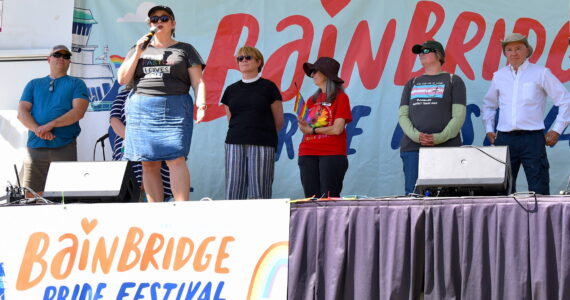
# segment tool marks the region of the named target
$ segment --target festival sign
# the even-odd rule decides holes
[[[303,73],[302,64],[307,61],[314,62],[319,56],[332,56],[341,63],[340,77],[344,79],[346,92],[350,99],[353,119],[347,126],[349,168],[345,178],[343,194],[378,196],[403,194],[402,164],[399,154],[399,141],[403,134],[398,124],[398,110],[403,86],[407,81],[423,72],[416,55],[411,52],[412,45],[433,39],[443,42],[446,54],[445,71],[462,77],[467,89],[467,117],[461,131],[464,145],[488,145],[481,119],[482,99],[488,88],[494,72],[507,63],[502,53],[501,40],[512,31],[527,34],[534,51],[529,60],[548,67],[568,88],[570,80],[568,2],[563,0],[527,1],[381,1],[363,0],[213,1],[194,1],[172,0],[161,2],[134,0],[117,1],[105,0],[94,1],[76,0],[72,72],[85,80],[91,92],[91,111],[106,111],[120,87],[116,82],[116,72],[131,46],[149,30],[145,21],[147,11],[156,4],[165,4],[173,9],[176,19],[176,39],[193,44],[207,64],[204,73],[208,107],[204,123],[195,125],[188,163],[192,174],[200,173],[193,182],[197,199],[203,196],[220,198],[223,190],[224,142],[228,124],[223,106],[219,102],[225,87],[240,79],[235,58],[236,51],[243,45],[256,46],[264,54],[265,62],[262,76],[275,82],[281,90],[284,101],[285,125],[280,132],[273,195],[277,197],[302,197],[297,160],[297,149],[303,135],[298,128],[294,103],[299,93],[306,100],[317,90],[311,79]],[[562,134],[558,144],[548,148],[551,170],[551,191],[556,191],[565,186],[568,175],[568,156],[570,133]],[[559,110],[549,103],[544,121],[546,129],[550,128]],[[97,124],[85,124],[83,128],[89,130],[108,126],[106,119]],[[526,191],[526,181],[521,171],[518,191]],[[83,152],[90,153],[91,143]]]
[[[208,201],[177,203],[89,204],[22,206],[0,207],[0,226],[5,229],[0,232],[0,300],[26,299],[63,300],[112,299],[217,299],[286,299],[289,219],[289,203],[285,200],[245,200],[241,201]]]

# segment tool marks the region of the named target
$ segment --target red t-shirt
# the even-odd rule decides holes
[[[326,94],[322,93],[318,96],[316,103],[310,98],[307,102],[308,113],[307,114],[307,122],[314,127],[325,127],[333,125],[334,121],[339,118],[345,119],[346,124],[352,121],[352,115],[348,96],[344,92],[339,91],[335,100],[330,104],[325,102],[326,98]],[[299,146],[299,156],[312,155],[347,155],[347,144],[346,129],[339,135],[333,135],[319,134],[315,135],[311,134],[304,135],[303,139]]]

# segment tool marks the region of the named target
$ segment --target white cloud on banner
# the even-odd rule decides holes
[[[147,13],[152,7],[156,6],[156,4],[152,2],[143,2],[138,6],[135,14],[131,13],[127,13],[122,17],[117,19],[117,22],[121,23],[122,22],[145,22],[145,21],[147,17]]]

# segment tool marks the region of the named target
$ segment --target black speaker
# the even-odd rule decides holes
[[[87,203],[124,202],[139,202],[140,190],[129,161],[102,161],[100,162],[52,162],[50,165],[44,191],[43,197],[52,201],[68,203],[80,202]]]
[[[510,168],[510,160],[507,146],[476,147],[471,145],[461,147],[426,147],[420,148],[418,178],[416,184],[416,193],[431,196],[484,196],[507,195],[511,193],[512,179]]]

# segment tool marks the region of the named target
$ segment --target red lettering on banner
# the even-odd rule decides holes
[[[337,44],[338,31],[336,27],[332,25],[327,25],[324,29],[321,37],[321,41],[319,51],[317,57],[334,57],[335,55],[336,44]]]
[[[561,82],[565,82],[570,81],[570,69],[562,70],[562,64],[569,46],[568,38],[570,35],[570,22],[566,22],[561,28],[556,36],[552,45],[551,46],[546,65],[552,72]]]
[[[362,21],[358,24],[346,54],[344,62],[342,65],[341,78],[345,79],[345,86],[349,85],[351,77],[355,64],[358,64],[359,73],[363,86],[368,89],[373,89],[377,87],[382,75],[395,37],[396,27],[396,21],[392,18],[386,26],[381,42],[376,53],[375,59],[372,54],[371,35],[367,21]]]
[[[536,63],[542,54],[545,48],[546,38],[546,31],[543,25],[537,21],[533,19],[527,18],[521,18],[516,21],[513,31],[514,32],[520,33],[528,37],[531,30],[534,31],[537,37],[536,40],[537,44],[533,46],[534,50],[533,53],[529,59],[529,62]]]
[[[263,73],[264,77],[274,82],[279,87],[281,87],[283,75],[289,58],[293,53],[297,52],[297,59],[295,65],[293,77],[291,82],[286,90],[282,91],[282,99],[287,100],[293,98],[301,87],[304,77],[304,73],[302,68],[302,64],[308,61],[314,35],[314,30],[312,24],[308,18],[299,15],[295,15],[286,18],[279,22],[276,29],[279,33],[291,25],[297,25],[301,27],[302,33],[302,38],[287,43],[278,49],[270,56],[265,65]],[[297,81],[297,87],[294,86]]]
[[[492,80],[493,74],[498,70],[501,58],[503,53],[501,43],[505,36],[505,23],[504,19],[499,19],[495,24],[489,42],[483,63],[482,71],[482,75],[483,79],[488,80]]]
[[[219,103],[229,69],[238,70],[234,56],[242,33],[247,30],[246,45],[256,46],[260,31],[259,22],[254,16],[246,14],[232,14],[225,17],[220,21],[204,73],[207,90],[207,102],[210,107],[205,116],[205,121],[210,121],[225,115],[225,109]],[[279,86],[285,101],[292,99],[304,81],[302,63],[309,61],[310,53],[314,39],[314,26],[306,16],[292,15],[281,20],[275,28],[278,33],[295,25],[301,28],[301,38],[285,43],[268,57],[263,74]],[[371,44],[372,37],[368,21],[363,20],[357,25],[347,49],[340,76],[346,81],[345,86],[349,86],[354,68],[357,64],[362,85],[367,89],[377,88],[383,74],[392,45],[395,39],[396,25],[395,19],[391,19],[387,24],[377,50],[374,56]],[[421,75],[423,68],[413,71],[418,57],[410,51],[413,45],[429,40],[433,40],[445,22],[445,9],[441,4],[431,1],[419,1],[413,13],[401,52],[393,82],[397,85],[404,85],[409,78]],[[487,25],[484,16],[475,12],[461,12],[455,21],[448,39],[439,38],[441,42],[446,45],[446,62],[442,69],[456,74],[458,67],[469,80],[476,80],[475,71],[465,55],[482,44]],[[494,72],[500,67],[502,52],[501,41],[506,35],[505,19],[498,19],[494,24],[485,53],[481,75],[484,80],[491,80]],[[570,80],[570,71],[561,69],[567,43],[568,28],[563,27],[554,41],[548,57],[548,67],[564,82]],[[534,52],[529,61],[537,62],[546,48],[546,30],[539,21],[528,18],[520,18],[515,22],[513,31],[527,35],[532,32],[536,34],[536,43]],[[327,56],[335,57],[339,33],[336,26],[329,24],[322,31],[317,57]],[[295,65],[291,66],[293,75],[291,81],[286,88],[281,89],[284,74],[290,58],[297,54]],[[475,25],[475,32],[470,40],[466,41],[470,29]],[[81,267],[85,266],[82,260]]]
[[[238,45],[242,31],[247,28],[248,35],[245,44],[246,45],[254,46],[257,42],[259,34],[259,25],[257,21],[253,16],[245,14],[233,14],[224,17],[220,22],[207,62],[207,66],[204,72],[204,79],[207,88],[206,101],[209,107],[203,121],[210,121],[225,116],[225,108],[219,102],[224,86],[228,71],[232,69],[237,70],[237,64],[234,56],[237,49],[243,45]]]
[[[442,6],[438,3],[427,1],[419,1],[416,6],[414,13],[411,19],[412,21],[409,27],[407,36],[401,52],[401,54],[394,80],[395,85],[403,85],[412,77],[418,76],[423,72],[423,68],[413,73],[412,72],[413,67],[417,57],[410,51],[414,44],[422,43],[427,40],[432,40],[443,24],[445,16],[445,12]],[[430,16],[433,12],[435,16],[435,23],[428,31],[427,28],[429,23]]]
[[[475,79],[474,72],[464,54],[467,53],[476,47],[482,41],[486,27],[485,19],[479,14],[471,12],[463,12],[458,17],[453,27],[453,29],[447,42],[445,62],[444,66],[446,71],[452,73],[456,73],[456,67],[459,66],[467,78],[473,80]],[[475,24],[477,29],[475,34],[471,40],[464,44],[465,39],[471,23]]]

